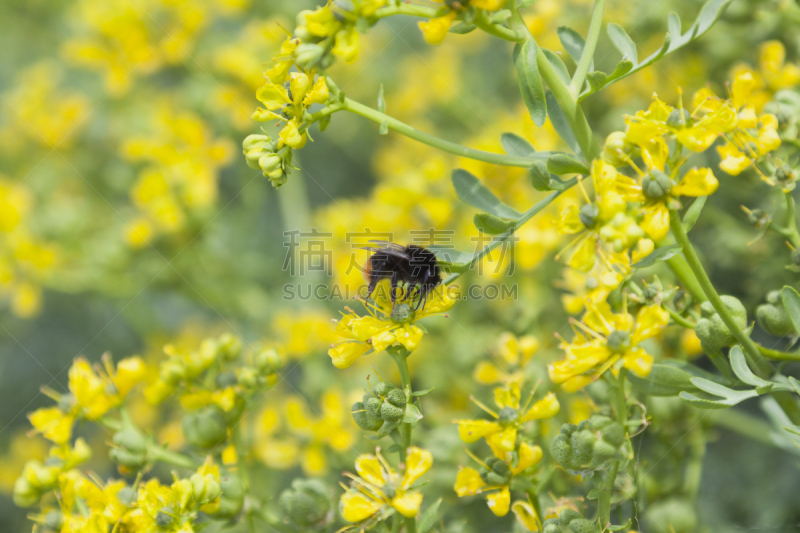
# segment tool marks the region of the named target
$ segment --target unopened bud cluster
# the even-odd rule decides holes
[[[366,393],[361,401],[354,404],[352,408],[352,415],[357,425],[366,431],[377,431],[379,435],[386,435],[400,425],[405,415],[407,404],[406,396],[403,390],[387,383],[381,382],[373,388],[371,392]]]
[[[600,528],[596,523],[585,518],[578,512],[572,509],[564,509],[557,518],[546,519],[543,524],[542,533],[600,533]]]
[[[551,452],[556,462],[566,470],[575,474],[587,474],[602,468],[607,461],[614,459],[623,459],[625,454],[623,448],[626,441],[625,431],[620,424],[605,416],[595,415],[590,419],[584,421],[577,425],[571,424],[562,425],[560,434],[553,441],[551,445]]]

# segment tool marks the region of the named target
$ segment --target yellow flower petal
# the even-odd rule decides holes
[[[494,389],[494,397],[497,407],[501,409],[506,408],[518,409],[520,401],[520,387],[518,383],[511,383],[504,387],[499,387]]]
[[[28,415],[29,420],[35,429],[41,433],[48,439],[58,444],[64,444],[69,441],[71,434],[71,429],[75,420],[73,416],[64,414],[55,406],[50,408],[41,408]]]
[[[481,384],[492,384],[502,380],[501,371],[493,364],[487,361],[482,361],[477,365],[472,377]]]
[[[437,45],[442,43],[449,32],[450,26],[456,15],[456,11],[452,11],[441,17],[431,19],[426,22],[419,22],[418,25],[423,34],[424,39],[431,45]]]
[[[623,366],[633,372],[639,377],[646,377],[651,371],[653,363],[653,357],[646,352],[641,348],[635,347],[623,356]]]
[[[521,472],[540,462],[543,456],[543,450],[538,446],[534,446],[524,442],[522,442],[519,447],[519,460],[516,468],[512,468],[512,473],[516,475]]]
[[[727,173],[734,176],[737,176],[751,165],[751,160],[732,143],[727,143],[724,145],[716,148],[721,160],[719,167]]]
[[[459,424],[459,435],[462,440],[467,443],[471,443],[475,442],[481,438],[502,431],[502,426],[495,422],[484,420],[460,420],[456,422]]]
[[[131,389],[138,383],[144,379],[148,370],[141,357],[132,357],[121,360],[117,365],[117,370],[115,375],[113,381],[118,391],[121,396],[126,396]]]
[[[520,524],[527,530],[531,532],[537,532],[541,531],[542,525],[538,515],[530,504],[524,501],[518,500],[512,504],[511,509]]]
[[[343,494],[340,499],[340,505],[341,513],[344,519],[350,522],[360,522],[372,516],[380,510],[382,503],[370,499],[360,492],[352,491],[348,491]]]
[[[710,168],[691,168],[683,177],[679,184],[672,189],[671,194],[675,196],[688,196],[692,197],[707,196],[714,193],[720,185]]]
[[[596,234],[590,234],[575,249],[568,260],[568,265],[573,268],[580,271],[585,272],[591,269],[595,262],[595,252],[598,238]]]
[[[631,341],[633,345],[637,345],[647,339],[659,334],[667,325],[669,321],[669,313],[659,305],[649,305],[641,308],[637,314],[635,327],[631,337]]]
[[[547,394],[544,398],[536,402],[523,416],[521,421],[526,422],[532,420],[552,418],[554,416],[560,411],[560,405],[555,394],[551,392]]]
[[[402,516],[409,518],[415,517],[419,511],[423,498],[422,493],[415,491],[396,496],[391,502],[391,504]]]
[[[362,454],[357,457],[355,461],[355,467],[359,476],[368,482],[379,487],[380,487],[387,483],[380,462],[376,456],[369,454]]]
[[[343,369],[347,368],[353,364],[357,358],[365,353],[370,349],[369,345],[357,342],[343,342],[328,350],[328,355],[331,357],[333,364],[336,368]]]
[[[650,205],[646,205],[643,209],[644,215],[641,226],[649,237],[655,242],[659,242],[665,238],[669,231],[670,219],[668,210],[662,202],[657,202]]]
[[[510,492],[508,487],[504,487],[500,490],[487,495],[487,503],[490,509],[496,516],[500,517],[504,516],[508,513],[510,505]]]
[[[407,489],[414,484],[417,479],[429,470],[433,462],[432,454],[428,451],[417,447],[412,447],[407,450],[406,467],[402,485],[403,489]]]
[[[486,486],[485,482],[482,479],[479,472],[469,467],[464,467],[459,470],[454,488],[454,489],[459,497],[470,496],[480,493],[482,488]]]
[[[557,225],[557,231],[562,234],[574,234],[586,229],[582,221],[580,220],[578,207],[574,205],[570,205],[561,210]]]

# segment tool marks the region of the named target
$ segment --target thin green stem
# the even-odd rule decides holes
[[[387,125],[389,129],[413,139],[452,154],[476,160],[498,165],[528,168],[537,160],[546,160],[552,152],[535,152],[532,157],[520,157],[474,149],[441,138],[421,131],[390,116],[345,97],[344,103],[337,110],[344,109],[374,122]]]
[[[622,460],[615,460],[611,462],[611,467],[604,481],[603,489],[598,501],[599,524],[603,529],[610,524],[611,500],[617,476],[622,465]],[[622,369],[614,386],[615,392],[614,401],[615,417],[617,422],[625,429],[627,435],[627,405],[625,395],[625,370]]]
[[[403,347],[394,347],[387,350],[387,353],[391,356],[395,363],[399,372],[402,386],[405,393],[408,404],[413,400],[410,373],[408,368],[407,359],[409,353],[407,349]],[[407,451],[411,444],[411,438],[412,428],[411,424],[404,423],[400,425],[399,431],[402,439],[402,445],[400,446],[399,457],[401,462],[405,463]],[[416,521],[414,517],[405,517],[404,521],[406,533],[416,533]]]
[[[670,225],[674,236],[678,244],[682,247],[684,257],[706,296],[731,333],[743,347],[749,363],[761,377],[768,377],[772,372],[772,367],[762,356],[757,345],[739,326],[728,308],[721,299],[698,257],[690,241],[677,211],[670,210]]]
[[[481,10],[477,10],[475,15],[474,22],[475,25],[487,33],[496,37],[512,42],[519,42],[524,41],[526,37],[524,33],[518,30],[511,29],[495,24],[490,20],[485,11]]]
[[[573,98],[577,99],[583,86],[592,61],[601,30],[605,5],[605,0],[595,0],[587,38],[580,58],[568,88]]]
[[[786,238],[793,248],[800,248],[800,233],[798,232],[795,209],[795,202],[791,192],[784,192],[785,209],[783,216],[783,225],[771,225],[770,228],[777,233]]]
[[[154,444],[152,446],[148,446],[148,456],[151,461],[159,461],[182,468],[193,469],[197,466],[197,462],[191,458],[177,452],[174,452]]]
[[[241,424],[237,424],[233,429],[232,436],[232,442],[236,451],[236,464],[239,478],[243,491],[247,500],[245,506],[245,512],[247,519],[249,533],[256,533],[250,487],[250,483],[248,467],[245,463],[245,458],[244,454],[245,448],[241,430]]]
[[[666,305],[662,306],[666,309],[675,323],[685,328],[694,329],[695,324],[688,320]]]
[[[800,361],[800,353],[791,352],[787,352],[778,350],[771,349],[757,344],[759,350],[762,355],[768,358],[777,360],[786,361]]]
[[[686,260],[682,254],[679,254],[674,256],[666,261],[672,271],[680,281],[684,287],[695,300],[700,303],[707,301],[707,298]],[[672,243],[666,240],[656,244],[657,249]]]
[[[403,3],[396,6],[389,6],[378,9],[375,13],[375,18],[379,19],[396,15],[404,15],[428,18],[434,18],[446,14],[450,9],[445,7],[438,8],[416,5],[412,5]]]
[[[458,272],[452,274],[445,279],[444,284],[449,285],[461,276],[462,274],[471,269],[481,260],[511,237],[517,229],[526,223],[545,208],[564,192],[574,185],[578,181],[573,179],[567,182],[564,190],[558,191],[554,191],[523,214],[523,215],[512,228],[494,238],[489,244],[474,255],[467,265],[466,265]]]
[[[540,74],[555,98],[570,128],[573,132],[585,159],[589,161],[598,158],[601,154],[601,148],[595,139],[592,131],[580,106],[567,85],[561,78],[558,72],[550,62],[541,47],[537,46],[537,63]],[[527,40],[535,41],[519,11],[517,0],[509,0],[508,7],[512,13],[509,24],[513,30],[524,32]]]

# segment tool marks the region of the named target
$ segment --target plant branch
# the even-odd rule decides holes
[[[599,37],[602,25],[605,5],[605,0],[595,0],[592,15],[585,45],[573,76],[568,88],[573,97],[577,99],[581,91],[591,64]]]

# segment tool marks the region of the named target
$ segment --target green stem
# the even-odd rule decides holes
[[[667,310],[674,322],[683,327],[689,329],[694,329],[695,325],[684,317],[680,315],[675,311],[666,305],[662,306]]]
[[[501,234],[494,239],[489,244],[474,255],[467,265],[466,265],[458,272],[452,274],[445,279],[444,284],[449,285],[457,279],[464,273],[474,267],[478,262],[511,237],[517,229],[526,223],[550,204],[560,195],[574,185],[578,181],[573,179],[565,183],[567,185],[562,191],[554,191],[523,214],[523,216],[515,223],[514,227]]]
[[[585,159],[589,161],[598,158],[601,154],[601,149],[596,141],[582,109],[568,87],[561,78],[558,72],[550,62],[541,47],[537,45],[537,63],[540,75],[547,84],[562,111],[567,122],[574,134]],[[513,30],[524,32],[527,40],[535,41],[519,11],[516,0],[509,0],[508,7],[512,13],[509,24]]]
[[[757,345],[759,350],[762,355],[768,358],[777,360],[786,361],[800,361],[800,353],[787,352],[773,349],[767,348],[761,345]]]
[[[622,465],[622,461],[618,460],[611,461],[611,468],[605,480],[602,492],[598,501],[599,524],[603,529],[610,524],[611,500],[616,479]],[[625,395],[625,370],[622,369],[614,386],[615,392],[615,414],[616,420],[625,430],[627,436],[627,405]]]
[[[591,64],[599,37],[602,26],[605,4],[605,0],[595,0],[587,38],[580,58],[568,88],[574,99],[577,99],[581,91]]]
[[[798,231],[795,210],[795,202],[791,192],[784,192],[784,198],[786,204],[783,219],[784,217],[783,225],[773,225],[769,228],[785,238],[789,241],[793,248],[800,248],[800,234]]]
[[[485,11],[477,9],[474,20],[474,24],[479,28],[489,34],[502,39],[513,42],[520,42],[525,40],[525,34],[518,30],[514,30],[492,23]]]
[[[406,4],[404,3],[397,6],[389,6],[378,9],[375,13],[375,18],[379,19],[395,15],[404,15],[428,18],[435,18],[443,15],[447,13],[450,9],[445,7],[439,8]]]
[[[179,467],[190,469],[194,469],[197,465],[196,461],[184,455],[177,452],[174,452],[160,446],[154,444],[148,446],[148,457],[153,461],[159,461]]]
[[[682,254],[678,254],[667,260],[668,265],[687,291],[691,294],[695,301],[701,303],[707,301],[705,294],[693,273],[688,263]],[[665,240],[660,243],[656,244],[656,249],[673,243],[668,240]]]
[[[407,349],[403,347],[394,347],[387,350],[387,353],[391,356],[395,363],[399,372],[402,386],[406,396],[407,403],[411,403],[413,399],[412,393],[410,372],[408,368],[407,359],[409,353]],[[400,461],[405,463],[407,451],[411,444],[411,437],[412,429],[411,424],[404,423],[400,425],[399,431],[402,439],[399,453]],[[413,517],[405,517],[404,521],[406,533],[416,533],[416,519]]]
[[[709,419],[719,426],[723,427],[749,439],[767,446],[779,449],[785,449],[777,445],[772,435],[775,431],[771,425],[760,418],[748,414],[738,409],[724,409],[709,412]],[[800,451],[795,450],[799,455]]]
[[[390,116],[345,97],[344,103],[337,110],[344,109],[379,124],[386,124],[390,129],[408,137],[446,152],[463,157],[498,165],[528,168],[537,160],[546,160],[552,152],[537,152],[531,157],[520,157],[474,149],[438,137],[421,131]]]
[[[251,495],[249,474],[248,467],[245,463],[244,451],[246,450],[243,439],[241,429],[241,424],[237,424],[233,429],[232,436],[232,442],[236,451],[236,465],[240,482],[246,499],[245,506],[245,513],[247,517],[248,529],[250,533],[255,533],[256,529],[254,519],[254,510]]]
[[[709,278],[690,241],[677,211],[670,210],[670,224],[674,237],[683,250],[683,254],[690,268],[707,298],[721,318],[731,333],[743,347],[749,363],[761,377],[768,377],[772,372],[772,367],[762,356],[757,345],[737,324],[728,307],[724,304]]]

